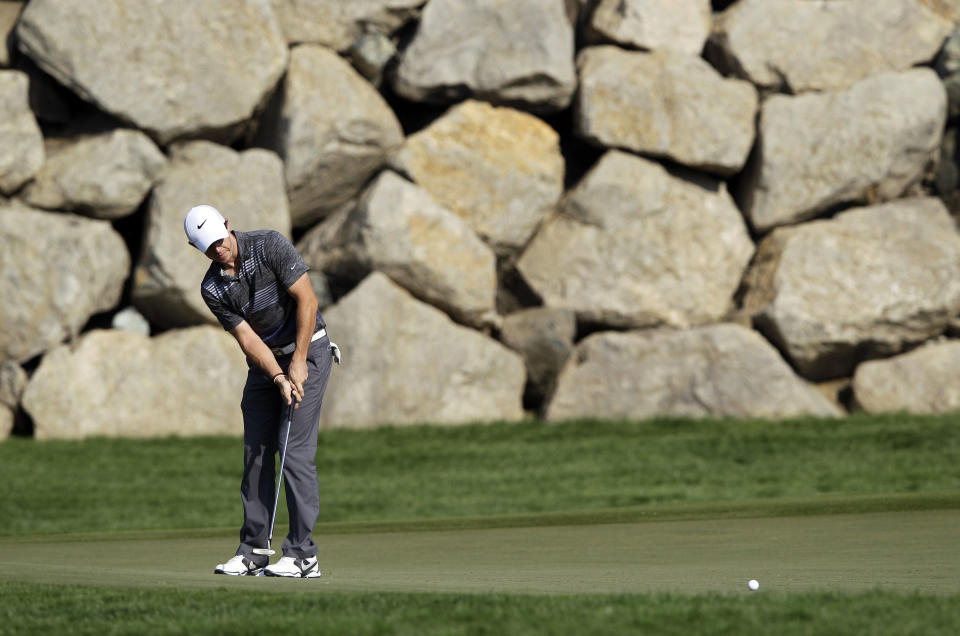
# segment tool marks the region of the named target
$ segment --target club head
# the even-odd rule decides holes
[[[275,554],[275,550],[268,548],[255,548],[251,550],[253,554],[271,556]]]

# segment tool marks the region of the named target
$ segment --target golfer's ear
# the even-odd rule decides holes
[[[225,218],[224,221],[224,225],[228,231],[230,229],[229,226],[229,220]]]

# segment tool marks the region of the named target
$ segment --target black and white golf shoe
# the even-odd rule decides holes
[[[278,560],[275,564],[267,566],[263,571],[266,576],[298,578],[316,578],[322,576],[319,567],[318,560],[316,556],[304,559],[285,556]]]
[[[235,576],[257,576],[264,567],[258,566],[245,556],[241,555],[236,555],[223,564],[218,564],[215,568],[214,573]]]

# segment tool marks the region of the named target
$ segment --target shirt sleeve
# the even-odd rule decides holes
[[[245,319],[241,316],[233,311],[214,294],[210,292],[205,288],[201,288],[201,294],[206,304],[221,325],[226,331],[230,331],[239,325]]]
[[[283,286],[288,289],[305,273],[310,269],[288,239],[278,232],[272,232],[264,248],[264,257],[267,263]]]

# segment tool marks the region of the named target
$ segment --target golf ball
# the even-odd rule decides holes
[[[756,591],[759,587],[759,582],[754,579],[750,579],[747,584],[748,588],[752,591]]]

